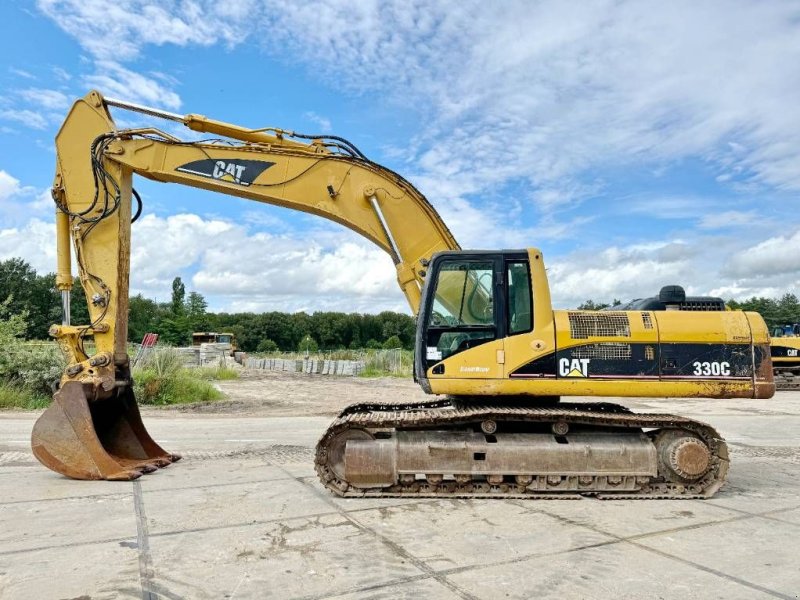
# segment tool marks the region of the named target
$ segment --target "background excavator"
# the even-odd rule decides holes
[[[783,326],[773,327],[769,344],[776,390],[789,390],[800,389],[800,324],[789,324]],[[669,310],[692,311],[721,311],[730,310],[722,298],[706,296],[686,296],[684,289],[678,285],[670,285],[662,288],[657,296],[637,299],[609,307],[607,310]]]
[[[768,398],[774,394],[767,328],[758,314],[745,312],[553,311],[542,254],[538,249],[481,251],[461,250],[439,215],[422,194],[398,174],[367,159],[351,142],[335,136],[306,136],[278,129],[248,129],[195,115],[184,116],[108,99],[93,91],[74,104],[56,137],[57,165],[53,194],[57,207],[58,285],[64,301],[64,323],[50,329],[69,359],[53,403],[35,424],[32,436],[33,453],[48,468],[77,479],[132,479],[179,459],[153,442],[142,423],[133,393],[126,344],[131,223],[141,211],[141,201],[132,188],[133,173],[156,181],[183,184],[315,214],[349,227],[384,249],[394,261],[399,285],[417,318],[414,377],[426,392],[439,396],[431,401],[408,403],[401,398],[347,407],[324,432],[317,446],[315,464],[322,484],[340,496],[526,497],[587,495],[639,498],[709,497],[723,484],[729,464],[726,444],[709,425],[676,415],[633,413],[625,407],[604,402],[571,404],[559,401],[561,396]],[[224,140],[187,142],[154,128],[117,130],[108,107],[122,108],[173,121]],[[75,326],[69,320],[72,243],[92,322]],[[97,351],[89,356],[83,342],[93,334]]]

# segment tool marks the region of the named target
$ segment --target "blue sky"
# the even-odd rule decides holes
[[[53,209],[47,193],[54,169],[53,137],[72,100],[95,87],[110,96],[182,113],[199,113],[247,126],[271,126],[347,137],[371,158],[405,175],[430,198],[464,247],[539,247],[544,251],[556,305],[567,308],[587,299],[608,300],[649,295],[665,284],[682,283],[690,293],[741,297],[799,292],[800,217],[795,209],[800,181],[800,6],[795,2],[594,2],[580,3],[510,1],[491,6],[479,2],[347,1],[315,2],[97,1],[42,0],[0,3],[0,188],[0,259],[20,255],[41,271],[54,270]],[[314,217],[187,188],[141,181],[146,216],[134,226],[132,291],[166,300],[173,276],[179,275],[217,310],[407,310],[387,256],[351,232]],[[116,111],[119,126],[136,125],[137,116]]]

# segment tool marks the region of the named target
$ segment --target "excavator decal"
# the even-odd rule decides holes
[[[564,357],[559,359],[559,375],[563,377],[589,377],[589,365],[592,359],[586,358],[572,358]]]
[[[219,180],[244,186],[250,186],[259,175],[275,164],[274,162],[255,160],[231,160],[227,161],[211,159],[204,159],[187,163],[177,167],[176,171]]]
[[[766,355],[748,344],[659,344],[655,353],[652,344],[624,343],[596,343],[580,345],[557,351],[554,355],[543,356],[522,366],[509,375],[513,378],[553,377],[564,378],[665,379],[751,379],[760,366]],[[553,365],[558,365],[557,374]]]

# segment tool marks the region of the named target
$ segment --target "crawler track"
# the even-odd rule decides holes
[[[800,390],[800,368],[795,366],[793,367],[783,367],[773,366],[774,374],[774,379],[776,387],[776,391]]]
[[[604,499],[617,498],[648,499],[709,498],[724,484],[729,463],[726,443],[712,427],[689,418],[667,414],[635,414],[625,407],[609,403],[577,404],[558,403],[548,406],[517,404],[488,404],[484,401],[447,399],[414,403],[355,404],[344,409],[322,436],[316,448],[315,467],[322,483],[335,494],[346,497],[410,497],[489,498],[538,498],[567,499],[590,495]],[[616,479],[599,475],[579,477],[573,474],[553,475],[530,474],[530,481],[503,474],[502,481],[489,482],[488,477],[460,475],[460,481],[444,478],[415,479],[382,487],[355,486],[337,475],[334,466],[336,449],[333,445],[343,433],[357,431],[371,435],[377,432],[424,431],[473,431],[486,421],[494,421],[500,427],[511,424],[520,427],[545,427],[564,422],[571,427],[588,428],[595,432],[645,432],[651,440],[656,440],[662,431],[673,430],[702,440],[710,452],[707,469],[693,481],[676,482],[675,477],[664,474],[660,465],[657,476],[623,478],[628,484],[628,490],[613,491]]]

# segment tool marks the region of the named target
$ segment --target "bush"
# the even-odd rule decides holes
[[[56,343],[14,341],[0,347],[0,381],[6,382],[29,389],[35,393],[47,395],[52,394],[52,384],[59,380],[66,365],[66,361]]]
[[[25,342],[20,339],[27,326],[27,313],[9,315],[8,307],[11,297],[0,303],[0,384],[3,388],[4,399],[0,402],[0,406],[7,407],[11,406],[33,408],[31,403],[39,404],[52,394],[51,385],[59,379],[65,366],[65,361],[56,343],[52,342]]]
[[[215,374],[230,370],[223,367],[208,369],[188,369],[184,367],[183,359],[177,350],[167,347],[157,347],[147,355],[134,370],[134,392],[139,403],[143,404],[158,405],[178,404],[218,400],[224,397],[223,393],[206,380]]]
[[[134,393],[139,404],[160,405],[179,404],[211,401],[223,398],[224,394],[207,381],[199,378],[188,370],[184,370],[168,377],[161,377],[154,370],[143,369],[135,375]]]
[[[256,351],[259,352],[275,352],[279,350],[278,344],[272,340],[267,338],[260,341],[258,344]]]
[[[319,350],[319,346],[315,339],[310,336],[306,335],[298,344],[298,350],[301,352],[316,352]]]
[[[403,345],[400,339],[397,335],[393,335],[384,342],[383,347],[385,349],[395,349],[402,348]]]
[[[28,388],[22,386],[0,382],[0,409],[18,408],[30,410],[44,408],[50,404],[51,400],[51,396],[35,392]]]

